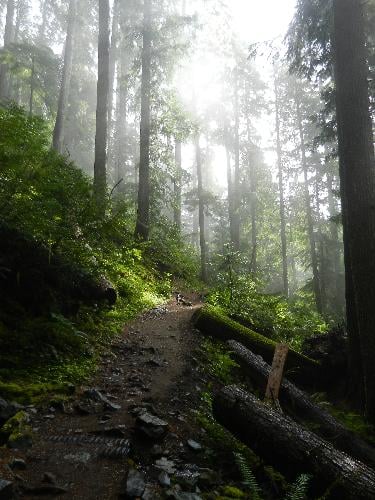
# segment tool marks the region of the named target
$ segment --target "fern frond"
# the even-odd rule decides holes
[[[245,487],[251,492],[252,496],[252,500],[261,500],[260,493],[260,488],[254,475],[245,458],[242,454],[238,453],[234,453],[235,460],[239,470],[242,476]]]
[[[309,484],[311,477],[309,474],[303,474],[299,475],[293,484],[292,483],[291,489],[287,496],[285,500],[305,500],[307,496],[307,492]]]

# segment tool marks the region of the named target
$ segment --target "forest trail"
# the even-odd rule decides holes
[[[168,483],[168,477],[176,468],[176,475],[181,475],[182,491],[189,483],[189,478],[193,482],[199,468],[204,466],[202,450],[194,450],[198,446],[204,432],[196,426],[191,411],[199,407],[199,396],[205,382],[194,353],[199,346],[198,337],[191,324],[191,317],[200,304],[197,296],[189,296],[192,305],[181,305],[174,299],[167,304],[147,312],[125,328],[102,358],[100,369],[90,385],[80,390],[71,403],[38,410],[32,417],[31,425],[35,433],[33,448],[23,453],[9,451],[9,461],[17,457],[25,461],[25,469],[17,471],[22,498],[54,498],[60,493],[67,499],[113,499],[121,497],[126,491],[126,478],[129,470],[133,465],[144,473],[145,484],[150,484],[142,498],[159,498],[161,469],[155,468],[155,462],[161,459],[161,467],[171,472],[163,477]],[[136,414],[145,410],[168,423],[169,430],[161,441],[145,436],[137,429]],[[105,448],[107,452],[122,453],[126,448],[125,442],[118,439],[130,440],[131,450],[129,456],[111,458],[100,455]],[[200,498],[192,493],[180,498]],[[158,432],[158,426],[151,428],[151,432]],[[97,443],[91,442],[95,437],[99,438]]]

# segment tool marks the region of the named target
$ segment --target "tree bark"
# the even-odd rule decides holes
[[[322,312],[323,314],[326,312],[327,304],[327,294],[326,279],[327,275],[326,270],[326,266],[325,247],[322,229],[321,226],[321,212],[320,201],[319,178],[319,174],[318,169],[320,164],[318,162],[319,160],[317,159],[317,167],[315,173],[315,189],[316,211],[316,219],[318,242],[318,251],[319,273],[320,292]]]
[[[352,455],[357,459],[375,468],[375,449],[357,436],[348,430],[329,413],[321,407],[314,403],[307,394],[299,389],[284,377],[279,395],[279,400],[282,408],[287,410],[289,414],[296,416],[302,421],[312,422],[319,425],[315,432],[332,443],[341,450]],[[261,357],[256,355],[241,344],[232,340],[227,343],[235,359],[240,365],[244,372],[262,393],[265,391],[271,368]]]
[[[44,0],[42,6],[41,11],[42,17],[42,21],[39,27],[38,37],[39,39],[40,44],[44,45],[46,41],[46,29],[47,23],[48,7],[50,0]]]
[[[30,89],[29,104],[29,116],[31,117],[33,113],[34,92],[35,76],[35,59],[34,55],[32,55],[31,66]]]
[[[64,59],[60,89],[57,114],[53,134],[53,149],[60,153],[63,153],[64,131],[64,124],[66,109],[68,102],[69,93],[72,73],[73,53],[74,35],[77,11],[76,13],[76,0],[70,0],[69,7],[64,54]]]
[[[274,79],[275,106],[276,126],[276,144],[277,156],[278,172],[279,194],[280,227],[281,253],[282,261],[283,291],[285,296],[289,298],[289,283],[288,270],[287,249],[286,226],[285,204],[283,176],[283,168],[282,155],[280,121],[280,110],[279,93],[276,73]]]
[[[240,133],[239,96],[239,90],[237,69],[235,69],[234,96],[234,117],[235,121],[234,128],[234,155],[235,159],[234,166],[234,177],[232,185],[233,204],[232,202],[233,209],[232,220],[233,218],[232,227],[232,243],[234,251],[240,251],[240,213],[239,215],[240,207]]]
[[[318,312],[323,313],[320,283],[320,279],[314,233],[314,226],[311,203],[309,190],[308,169],[306,151],[305,137],[302,120],[300,96],[298,91],[296,88],[295,97],[296,111],[297,125],[299,134],[301,158],[304,180],[303,189],[304,187],[304,196],[307,224],[307,228],[310,250],[310,254],[313,277],[313,288],[316,306]]]
[[[249,116],[248,114],[246,123],[247,129],[248,151],[248,160],[250,187],[250,199],[251,221],[251,244],[250,267],[250,272],[254,277],[257,272],[257,212],[256,210],[257,206],[257,202],[256,198],[257,194],[257,181],[255,167],[251,159],[251,133]]]
[[[336,101],[339,147],[340,172],[346,279],[347,288],[346,292],[350,350],[351,369],[354,384],[364,387],[365,414],[375,424],[375,372],[374,368],[375,350],[375,285],[375,167],[372,126],[369,108],[368,69],[364,22],[364,3],[360,0],[334,0],[334,36]]]
[[[110,29],[109,25],[110,19],[110,9],[109,0],[99,0],[99,29],[98,52],[98,71],[97,94],[96,125],[95,148],[94,181],[94,189],[97,205],[100,213],[104,214],[105,209],[106,187],[107,144],[108,128],[108,107],[109,85],[109,61]]]
[[[112,30],[110,47],[109,62],[109,87],[108,110],[108,135],[110,139],[112,137],[113,123],[112,117],[113,113],[114,82],[115,82],[116,65],[118,54],[119,21],[120,7],[120,0],[114,0],[113,9]]]
[[[182,146],[181,141],[177,140],[175,142],[175,170],[176,170],[174,178],[174,223],[180,233],[181,231],[181,221],[182,199]]]
[[[123,43],[120,47],[120,56],[117,73],[117,88],[116,111],[116,129],[114,146],[116,151],[115,158],[117,165],[117,180],[120,180],[121,177],[130,174],[126,170],[128,150],[127,135],[127,113],[128,91],[129,67],[129,59],[128,52],[129,48],[125,42],[126,38],[126,32],[122,38]],[[126,28],[125,20],[122,20],[123,32]]]
[[[150,130],[151,112],[150,108],[151,104],[151,53],[152,35],[151,30],[152,8],[152,0],[144,0],[143,42],[142,55],[142,72],[141,95],[141,113],[140,136],[140,152],[139,175],[138,198],[138,207],[137,220],[135,232],[136,237],[143,240],[148,240],[149,236],[150,210]]]
[[[235,227],[234,214],[233,191],[232,169],[231,162],[231,153],[229,132],[229,128],[227,123],[224,128],[224,138],[226,154],[226,161],[227,185],[227,189],[228,197],[227,195],[228,209],[229,228],[230,234],[230,240],[233,244],[235,237],[235,232],[234,225]]]
[[[14,28],[15,6],[15,0],[8,0],[7,5],[7,9],[5,25],[4,38],[4,48],[6,48],[13,42],[14,38]],[[9,91],[8,82],[8,66],[5,64],[0,64],[0,101],[8,98]]]
[[[197,173],[198,195],[198,209],[199,231],[200,252],[201,262],[201,278],[203,282],[207,282],[207,260],[206,249],[205,226],[205,219],[204,208],[203,191],[202,168],[201,150],[200,145],[200,139],[198,131],[195,137],[195,143],[196,163]]]
[[[258,400],[254,395],[250,394],[235,386],[228,386],[215,395],[213,403],[213,413],[216,420],[252,449],[265,460],[279,470],[288,478],[295,478],[296,474],[310,472],[314,475],[314,487],[321,496],[330,487],[330,497],[345,500],[359,499],[368,500],[375,498],[375,475],[374,471],[362,463],[353,459],[313,433],[301,427],[288,417]]]
[[[339,316],[344,316],[343,299],[344,295],[339,278],[340,270],[340,253],[339,244],[340,246],[338,227],[338,223],[332,220],[331,220],[329,225],[332,244],[332,254],[334,278],[334,286],[335,296],[333,305],[335,313]],[[328,172],[327,179],[328,205],[330,218],[337,217],[338,213],[337,207],[333,195],[333,175]]]

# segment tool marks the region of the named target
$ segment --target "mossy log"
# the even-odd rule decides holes
[[[262,356],[268,363],[272,362],[273,357],[276,345],[276,342],[259,334],[231,319],[220,311],[219,309],[209,305],[203,307],[195,313],[193,321],[196,328],[206,335],[209,335],[223,341],[226,341],[234,339],[253,351],[254,353]],[[316,361],[309,358],[291,349],[288,354],[286,365],[286,372],[292,381],[298,381],[300,384],[314,387],[320,384],[320,364]]]
[[[61,308],[59,306],[75,308],[80,301],[88,302],[105,300],[112,304],[116,301],[117,294],[112,284],[104,278],[97,277],[54,252],[31,236],[19,230],[0,223],[0,294],[4,297],[18,302],[26,308],[38,313],[42,313],[50,309],[55,310]]]
[[[308,421],[318,425],[316,432],[324,438],[333,443],[339,449],[346,452],[375,469],[375,449],[356,435],[348,430],[327,411],[314,403],[306,393],[299,389],[292,383],[284,378],[281,387],[279,395],[279,400],[282,408],[287,410],[289,413],[303,421]],[[232,340],[227,343],[229,348],[233,354],[234,359],[239,363],[242,369],[261,392],[264,393],[271,368],[261,357],[256,355],[241,344]]]
[[[312,473],[314,478],[314,494],[321,494],[330,488],[330,498],[345,500],[369,500],[375,498],[375,472],[361,462],[338,450],[334,446],[312,432],[305,429],[288,417],[277,411],[270,406],[259,401],[254,395],[250,394],[235,386],[227,386],[215,395],[213,403],[213,413],[217,421],[253,450],[268,463],[284,474],[288,478],[292,479],[301,473]]]

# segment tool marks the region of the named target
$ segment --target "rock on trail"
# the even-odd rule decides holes
[[[199,344],[197,335],[190,322],[193,313],[200,304],[196,296],[184,297],[177,292],[175,298],[166,305],[147,312],[125,328],[102,358],[100,370],[88,386],[77,392],[72,401],[54,407],[34,409],[30,416],[30,423],[33,433],[33,446],[26,450],[6,450],[6,459],[0,462],[0,498],[12,498],[15,490],[23,499],[54,498],[61,495],[63,499],[102,500],[124,498],[156,499],[167,498],[200,500],[200,477],[205,478],[208,470],[203,458],[204,432],[196,425],[191,412],[199,406],[200,395],[197,388],[206,384],[196,364],[191,361]],[[17,412],[18,408],[0,399],[0,418],[5,419]]]

